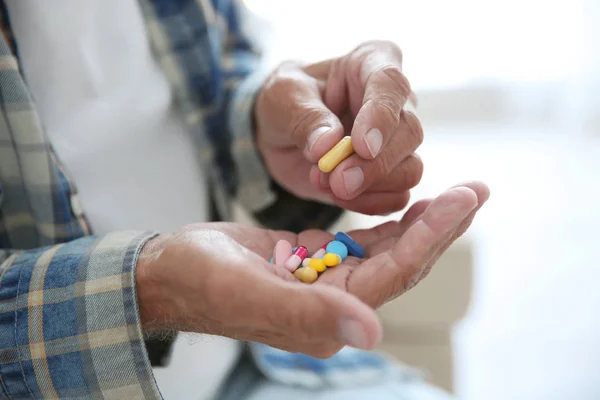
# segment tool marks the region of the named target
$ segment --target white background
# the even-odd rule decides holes
[[[404,51],[406,73],[421,100],[418,111],[425,128],[426,139],[420,151],[425,163],[425,176],[414,197],[431,196],[455,182],[475,178],[488,182],[493,195],[471,230],[476,260],[472,312],[456,330],[457,374],[456,382],[459,398],[473,400],[600,399],[600,233],[600,51],[600,0],[412,0],[380,0],[358,1],[326,0],[245,0],[250,8],[264,19],[265,37],[270,38],[269,62],[291,58],[310,62],[343,54],[367,39],[394,39]]]

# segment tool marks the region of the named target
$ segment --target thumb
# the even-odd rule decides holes
[[[333,147],[338,142],[344,137],[344,128],[338,117],[325,106],[321,99],[313,96],[309,97],[308,96],[301,101],[298,107],[291,110],[289,115],[290,121],[297,121],[292,126],[291,133],[292,139],[295,144],[301,148],[304,147],[304,153],[306,158],[310,161],[315,163]]]
[[[254,308],[260,314],[256,320],[268,324],[259,328],[262,332],[271,331],[274,341],[272,345],[294,351],[301,352],[319,357],[327,357],[344,345],[366,350],[371,350],[379,344],[382,334],[381,323],[375,311],[352,295],[330,285],[309,285],[296,282],[288,282],[272,277],[275,279],[262,279],[252,288],[253,296],[258,302]],[[269,296],[260,296],[259,293],[267,293]]]
[[[344,128],[338,117],[324,104],[318,80],[304,72],[298,65],[291,63],[285,63],[278,68],[267,81],[263,87],[257,103],[259,126],[269,127],[267,135],[262,138],[270,145],[278,145],[283,146],[292,143],[304,152],[306,158],[311,162],[315,162],[334,146],[344,135]]]
[[[328,285],[311,285],[289,283],[290,288],[283,288],[281,294],[285,298],[295,298],[294,302],[287,302],[288,306],[280,308],[279,312],[288,315],[289,328],[301,339],[306,338],[313,338],[321,342],[333,342],[342,346],[346,345],[365,350],[371,350],[381,342],[382,330],[381,323],[375,311],[357,298],[335,287]],[[293,320],[289,319],[289,315],[294,316]]]

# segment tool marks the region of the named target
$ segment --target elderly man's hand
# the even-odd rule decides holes
[[[436,260],[452,242],[466,231],[478,210],[488,198],[489,192],[485,184],[474,182],[450,189],[434,200],[422,200],[414,204],[405,214],[401,221],[392,221],[371,229],[349,232],[366,249],[366,257],[360,260],[350,256],[341,264],[324,272],[313,285],[300,283],[286,268],[268,263],[277,240],[284,239],[295,245],[305,245],[313,252],[333,237],[327,232],[312,230],[296,234],[289,232],[264,230],[256,227],[230,223],[212,223],[192,225],[172,235],[160,236],[150,241],[140,253],[137,271],[137,290],[142,323],[147,331],[174,330],[222,335],[241,340],[260,342],[282,349],[322,357],[331,356],[345,345],[371,350],[381,340],[382,330],[375,309],[409,289],[425,277]]]
[[[422,128],[416,116],[402,109],[411,95],[410,84],[402,72],[402,53],[395,44],[387,42],[368,42],[343,57],[307,66],[290,63],[282,64],[266,82],[258,97],[255,110],[257,125],[257,143],[270,173],[278,183],[299,197],[334,203],[344,208],[367,214],[384,214],[403,209],[409,201],[409,190],[420,181],[423,166],[415,151],[423,139]],[[327,175],[317,168],[317,161],[344,136],[349,134],[352,138],[355,153]]]

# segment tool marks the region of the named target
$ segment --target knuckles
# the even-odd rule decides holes
[[[411,92],[411,87],[410,83],[402,71],[400,65],[394,65],[390,64],[382,67],[374,73],[374,76],[382,80],[386,80],[390,82],[397,93],[403,97],[402,101],[406,101],[406,100]]]
[[[301,93],[308,83],[307,80],[311,78],[303,73],[299,64],[290,61],[280,64],[267,78],[262,87],[258,97],[258,103],[266,103],[270,108],[281,109],[287,107],[290,99],[298,98],[298,93]]]
[[[409,137],[411,138],[411,144],[414,149],[418,148],[423,142],[424,138],[424,134],[421,122],[416,115],[411,112],[403,111],[402,116],[408,128]]]
[[[293,115],[294,115],[290,120],[288,130],[291,133],[292,141],[298,145],[302,145],[305,141],[306,135],[315,129],[324,120],[328,119],[329,115],[325,110],[308,106],[299,105]]]
[[[373,102],[374,117],[381,121],[382,125],[387,127],[390,129],[396,129],[399,125],[401,121],[401,114],[402,110],[401,108],[402,100],[401,96],[394,92],[382,92],[377,94],[377,98]]]
[[[384,52],[392,55],[400,61],[402,61],[403,54],[399,46],[395,42],[387,40],[370,40],[362,43],[357,46],[350,54],[364,57],[371,53],[380,52]]]
[[[398,66],[392,65],[388,65],[374,72],[369,79],[366,95],[372,103],[376,116],[383,124],[391,129],[397,128],[400,124],[401,120],[402,108],[406,102],[411,92],[410,84]]]
[[[282,96],[288,95],[289,93],[294,91],[294,88],[300,84],[301,79],[291,66],[284,64],[282,64],[267,78],[260,93],[260,99],[267,102],[270,105],[281,103]]]
[[[320,98],[317,80],[306,74],[299,65],[293,62],[284,62],[277,67],[264,83],[257,101],[257,108],[268,111],[269,115],[279,121],[278,125],[291,135],[293,142],[300,146],[304,144],[306,134],[317,127],[319,121],[329,118],[328,112],[315,104],[311,104]]]
[[[413,188],[419,184],[422,178],[424,170],[424,166],[422,161],[420,157],[415,154],[410,156],[413,160],[412,164],[412,168],[407,173],[407,177],[406,181],[409,188]]]
[[[365,84],[371,74],[364,76],[363,68],[366,60],[370,57],[378,53],[390,55],[390,58],[396,61],[398,65],[390,65],[390,67],[397,67],[401,74],[400,66],[402,62],[403,55],[401,50],[397,44],[391,41],[373,40],[375,41],[370,41],[364,42],[358,46],[351,52],[347,56],[350,70],[348,72],[355,81]]]
[[[399,46],[395,42],[388,40],[370,40],[364,42],[357,47],[357,49],[365,48],[371,51],[384,51],[389,52],[400,58],[402,57],[402,52]]]

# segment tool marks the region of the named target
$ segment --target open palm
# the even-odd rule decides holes
[[[434,200],[422,200],[414,204],[404,215],[401,221],[391,221],[373,228],[349,232],[350,236],[364,247],[366,255],[365,259],[360,259],[350,256],[341,264],[324,272],[315,283],[333,285],[354,295],[370,306],[376,308],[401,294],[412,287],[427,275],[432,266],[448,247],[468,229],[476,213],[490,195],[488,189],[483,183],[471,182],[447,191]],[[253,226],[231,223],[202,224],[203,230],[213,227],[229,236],[244,247],[262,257],[265,261],[262,266],[271,273],[285,280],[296,281],[295,277],[284,268],[275,266],[266,262],[272,255],[276,242],[283,239],[295,246],[304,245],[309,249],[309,254],[313,253],[325,243],[334,239],[331,233],[319,230],[309,230],[296,234],[291,232],[267,230]]]
[[[303,245],[312,253],[334,237],[326,231],[310,230],[299,233],[267,230],[247,225],[231,223],[206,223],[187,226],[177,234],[159,258],[155,280],[161,283],[161,291],[166,293],[160,305],[169,320],[179,325],[178,330],[217,334],[241,340],[259,342],[290,351],[301,352],[318,357],[329,357],[345,345],[371,350],[381,339],[382,331],[381,324],[374,310],[412,287],[425,277],[440,255],[469,227],[476,213],[489,196],[488,188],[483,183],[471,182],[448,190],[435,199],[418,201],[408,210],[400,221],[391,221],[373,228],[348,232],[366,250],[365,259],[349,257],[341,264],[324,272],[313,285],[299,282],[286,268],[269,263],[275,244],[284,238],[294,246]]]

